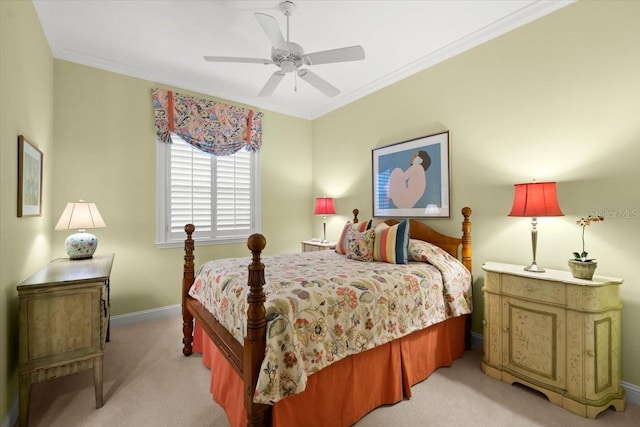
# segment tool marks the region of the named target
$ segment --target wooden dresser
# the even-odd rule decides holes
[[[620,385],[621,337],[620,333],[621,303],[619,292],[623,279],[596,276],[591,280],[574,279],[568,271],[548,270],[542,273],[534,273],[523,270],[525,266],[488,262],[482,266],[485,273],[484,292],[483,349],[482,369],[486,374],[508,383],[520,383],[545,394],[551,402],[579,415],[592,418],[613,405],[619,412],[625,409],[624,389]]]
[[[32,383],[46,380],[86,370],[93,368],[96,404],[99,409],[103,404],[103,390],[102,371],[104,346],[108,336],[110,314],[109,299],[109,281],[114,255],[110,254],[83,260],[57,259],[17,286],[19,301],[19,426],[27,426],[28,421],[30,390]]]

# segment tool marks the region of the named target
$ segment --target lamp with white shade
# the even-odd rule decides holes
[[[64,230],[77,229],[78,232],[68,236],[65,242],[65,247],[70,259],[76,260],[92,258],[98,245],[98,241],[95,235],[86,232],[86,229],[99,228],[104,228],[106,225],[95,204],[81,200],[77,202],[71,202],[67,204],[54,230]]]

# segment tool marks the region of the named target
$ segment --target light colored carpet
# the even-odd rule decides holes
[[[111,342],[106,344],[104,366],[104,406],[96,410],[92,372],[89,371],[32,385],[30,426],[65,427],[116,426],[208,426],[225,427],[229,425],[224,412],[213,402],[209,392],[209,371],[202,365],[200,356],[184,357],[181,352],[181,318],[173,317],[111,329]],[[481,351],[475,350],[467,352],[449,368],[441,368],[426,380],[412,388],[413,397],[397,404],[376,409],[357,423],[357,427],[393,426],[397,427],[430,426],[563,426],[640,426],[640,407],[628,404],[625,412],[606,411],[593,420],[582,418],[552,404],[542,395],[520,386],[502,383],[482,374],[480,367]]]

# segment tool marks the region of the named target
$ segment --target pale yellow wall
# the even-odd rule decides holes
[[[183,261],[181,249],[158,249],[155,245],[156,189],[156,145],[150,89],[161,86],[154,83],[64,61],[55,60],[55,164],[53,180],[56,184],[52,206],[58,216],[67,202],[82,198],[96,203],[107,225],[104,229],[93,230],[99,240],[98,252],[116,254],[111,280],[112,313],[116,315],[179,303]],[[309,121],[264,111],[263,126],[263,147],[261,151],[262,187],[262,231],[267,237],[266,253],[300,250],[300,240],[310,237],[313,218],[311,211],[311,125]],[[204,246],[196,248],[196,262],[209,259],[250,255],[244,244]],[[68,233],[56,230],[52,242],[53,256],[64,256],[64,240]],[[170,88],[182,93],[193,94],[176,88]]]
[[[623,380],[640,385],[636,361],[640,359],[640,341],[634,327],[640,320],[640,281],[635,274],[636,243],[640,238],[640,172],[633,169],[640,158],[640,56],[639,2],[580,2],[564,9],[312,122],[265,111],[262,162],[263,232],[268,238],[267,253],[299,250],[299,240],[321,234],[321,219],[310,215],[314,196],[335,196],[338,215],[328,219],[328,237],[335,239],[343,222],[357,206],[363,219],[371,216],[371,148],[448,129],[451,133],[453,219],[428,221],[431,225],[455,235],[460,231],[459,209],[466,204],[473,207],[475,330],[480,331],[482,262],[489,260],[524,263],[531,261],[529,220],[505,217],[511,205],[512,184],[532,179],[558,181],[559,200],[567,217],[540,219],[538,264],[551,268],[564,268],[567,257],[581,245],[575,219],[595,209],[613,216],[587,231],[588,250],[601,261],[598,273],[623,277]],[[16,285],[54,256],[63,256],[64,233],[51,230],[66,202],[81,198],[97,202],[109,227],[95,231],[100,240],[99,252],[114,252],[112,307],[114,315],[179,303],[181,250],[155,248],[155,151],[149,91],[156,84],[53,59],[30,1],[0,2],[1,27],[0,196],[0,348],[0,387],[4,387],[0,405],[1,420],[16,397]],[[16,135],[25,134],[45,153],[44,217],[21,219],[15,217],[16,181]],[[197,247],[197,260],[247,254],[243,245]]]
[[[314,121],[313,186],[339,198],[341,210],[359,207],[363,220],[371,217],[371,148],[447,130],[451,131],[451,196],[454,218],[427,221],[435,227],[459,235],[462,206],[473,207],[474,293],[474,330],[480,333],[482,314],[482,263],[490,260],[523,264],[531,262],[530,219],[506,217],[512,204],[513,184],[532,180],[557,180],[560,205],[566,217],[539,219],[538,265],[566,270],[566,260],[581,246],[580,231],[574,220],[593,211],[604,212],[608,219],[587,229],[587,250],[599,260],[598,274],[626,278],[622,290],[623,305],[623,381],[640,385],[640,338],[636,326],[640,321],[640,279],[637,273],[640,232],[640,27],[640,2],[604,2],[582,1],[402,81]],[[344,218],[330,220],[328,234],[337,235]]]
[[[0,262],[0,423],[4,418],[14,401],[17,391],[17,297],[16,286],[33,273],[34,266],[46,264],[50,260],[51,216],[53,129],[53,59],[32,3],[24,1],[0,1]],[[43,216],[17,218],[17,135],[24,135],[27,140],[43,152]]]
[[[155,245],[156,167],[156,147],[150,90],[161,85],[63,61],[53,60],[30,2],[1,2],[2,20],[2,149],[1,268],[0,329],[0,383],[4,389],[0,403],[0,420],[7,414],[17,394],[17,302],[15,286],[53,258],[66,256],[63,243],[68,233],[52,230],[66,203],[80,199],[96,202],[107,224],[107,228],[93,230],[99,239],[99,252],[116,254],[111,280],[112,315],[179,304],[183,258],[181,249],[157,249]],[[299,251],[301,241],[312,234],[311,157],[311,125],[309,121],[266,111],[263,120],[263,147],[261,154],[262,231],[267,237],[266,253]],[[24,134],[45,153],[45,187],[43,217],[20,219],[15,217],[17,134]],[[249,255],[245,244],[196,247],[196,262],[216,258]],[[184,94],[189,92],[169,87]]]

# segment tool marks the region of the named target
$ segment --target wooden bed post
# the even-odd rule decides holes
[[[183,353],[186,357],[192,354],[193,335],[194,324],[192,315],[186,306],[186,299],[190,288],[193,283],[195,277],[194,268],[194,243],[192,235],[196,227],[192,224],[187,224],[184,228],[187,235],[184,244],[184,252],[185,250],[182,287],[182,306],[183,328]]]
[[[467,268],[472,275],[472,280],[473,282],[472,263],[471,231],[471,223],[469,218],[472,212],[472,209],[468,207],[463,207],[461,211],[464,218],[462,225],[462,249],[461,256],[463,265]],[[472,318],[471,314],[467,314],[465,321],[465,350],[471,350],[471,340]]]
[[[264,304],[266,299],[263,288],[265,282],[264,273],[264,265],[261,261],[261,253],[267,244],[264,236],[260,234],[252,234],[249,238],[247,244],[252,253],[252,262],[249,266],[248,283],[250,289],[247,299],[248,304],[247,315],[247,334],[244,340],[244,401],[249,426],[259,426],[270,425],[270,407],[267,405],[254,403],[253,398],[266,347],[266,312]]]
[[[464,207],[461,212],[464,218],[462,225],[462,250],[461,254],[462,260],[463,265],[472,273],[472,258],[471,235],[471,223],[469,218],[472,212],[472,209],[468,207]]]

